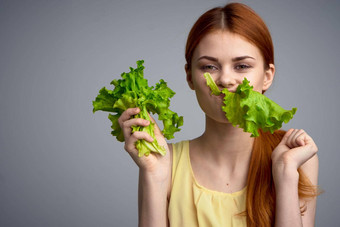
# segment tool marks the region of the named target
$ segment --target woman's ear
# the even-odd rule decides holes
[[[275,68],[274,64],[269,64],[269,68],[265,70],[265,75],[263,85],[263,89],[262,87],[263,92],[267,90],[271,85],[273,81],[275,73]]]
[[[186,78],[188,84],[191,89],[194,90],[194,85],[192,81],[192,76],[190,66],[189,68],[188,64],[185,64]]]

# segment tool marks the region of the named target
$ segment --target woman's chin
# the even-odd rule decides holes
[[[208,119],[217,123],[224,124],[231,124],[226,117],[224,113],[224,112],[221,113],[217,115],[218,114],[211,115],[213,116],[206,114],[207,119]]]

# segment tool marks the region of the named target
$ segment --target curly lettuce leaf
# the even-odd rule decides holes
[[[253,90],[253,86],[250,86],[248,80],[244,77],[243,83],[238,86],[235,93],[229,91],[225,88],[221,91],[225,95],[222,108],[228,120],[233,126],[237,126],[243,129],[243,131],[251,133],[252,138],[259,136],[258,128],[266,132],[268,131],[272,133],[276,130],[281,128],[283,122],[288,123],[296,112],[297,108],[293,108],[290,110],[286,110],[270,99],[259,92]],[[211,85],[212,83],[216,85],[210,74],[206,76],[211,78],[207,84],[212,91],[215,85]]]
[[[113,106],[113,105],[116,101],[116,99],[112,93],[112,91],[107,89],[104,87],[99,91],[99,95],[95,98],[97,99],[93,102],[93,113],[99,110],[108,111],[114,111]]]
[[[100,90],[98,95],[93,102],[93,113],[99,110],[115,113],[116,114],[109,114],[108,117],[112,123],[112,130],[111,134],[116,137],[118,141],[124,142],[124,135],[118,123],[118,119],[127,108],[139,107],[141,111],[133,118],[142,118],[150,121],[150,123],[147,127],[135,126],[132,127],[132,132],[139,131],[144,131],[150,134],[155,139],[152,143],[142,140],[136,141],[136,148],[138,149],[140,157],[144,155],[149,155],[151,151],[165,155],[165,148],[159,145],[155,137],[154,130],[155,124],[151,122],[149,115],[149,113],[158,114],[158,119],[162,121],[164,126],[162,132],[165,138],[169,139],[174,138],[174,133],[181,130],[179,127],[183,125],[183,117],[174,112],[169,109],[170,103],[170,98],[174,96],[175,92],[170,89],[165,81],[161,79],[155,86],[148,86],[148,82],[143,73],[144,68],[143,63],[145,61],[141,60],[137,62],[137,68],[130,67],[130,72],[121,74],[121,79],[115,79],[110,83],[114,86],[114,90],[109,90],[104,87]]]

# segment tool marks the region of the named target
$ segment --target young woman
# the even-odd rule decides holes
[[[318,166],[317,147],[310,136],[302,130],[291,129],[286,132],[279,130],[273,134],[260,132],[260,136],[255,139],[241,129],[232,126],[221,109],[223,96],[212,96],[203,76],[204,72],[209,72],[221,90],[225,88],[233,92],[246,76],[257,92],[264,92],[271,86],[275,72],[273,48],[270,33],[261,18],[251,9],[243,4],[233,3],[222,7],[212,9],[203,14],[194,25],[188,36],[185,55],[187,61],[185,68],[189,87],[195,91],[199,105],[205,114],[206,124],[204,133],[199,137],[189,141],[183,141],[173,145],[167,144],[158,127],[156,127],[156,137],[159,143],[166,148],[167,153],[164,157],[153,153],[146,157],[139,158],[134,143],[141,138],[148,141],[154,140],[147,133],[139,132],[131,133],[131,125],[145,126],[151,123],[142,119],[132,119],[131,117],[139,112],[138,108],[127,109],[121,116],[119,122],[125,137],[125,148],[140,168],[139,183],[139,226],[296,226],[314,226],[317,190]]]

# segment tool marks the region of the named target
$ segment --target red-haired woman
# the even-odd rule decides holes
[[[131,116],[139,112],[138,108],[129,109],[123,113],[119,121],[125,136],[125,148],[140,168],[139,185],[139,220],[140,226],[243,226],[314,226],[316,204],[318,169],[317,147],[310,136],[302,130],[291,129],[286,132],[279,130],[272,134],[260,131],[260,136],[255,139],[241,129],[231,126],[221,108],[223,96],[211,96],[203,74],[209,72],[220,89],[226,88],[233,92],[246,76],[255,90],[262,93],[268,89],[272,83],[275,74],[273,45],[270,34],[264,22],[251,8],[239,3],[232,3],[225,6],[209,10],[198,19],[190,31],[187,42],[185,56],[187,61],[185,67],[189,87],[195,91],[200,107],[205,112],[206,124],[204,133],[199,137],[189,141],[183,141],[176,144],[168,145],[158,128],[156,133],[158,142],[167,148],[167,153],[164,157],[153,153],[146,157],[139,158],[134,144],[138,139],[153,140],[147,133],[139,132],[131,133],[131,125],[147,126],[150,122],[142,119],[132,119]]]

